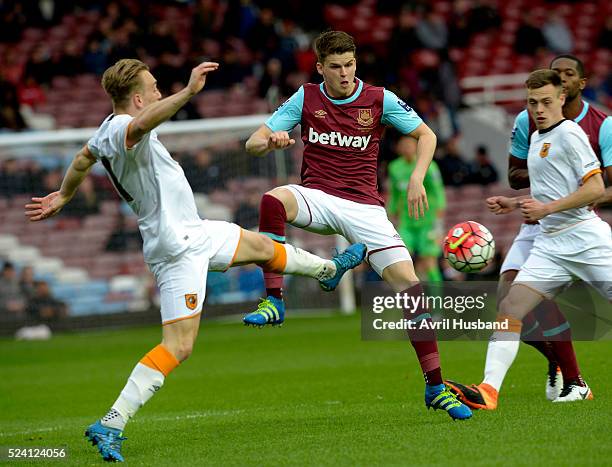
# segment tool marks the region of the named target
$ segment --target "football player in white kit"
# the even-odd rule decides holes
[[[573,121],[564,119],[562,109],[564,100],[559,73],[552,70],[538,70],[530,74],[526,83],[528,90],[528,109],[538,129],[531,137],[527,162],[530,178],[532,198],[520,198],[492,197],[487,200],[488,207],[497,214],[504,214],[519,208],[526,221],[540,221],[542,233],[536,237],[530,255],[522,266],[507,295],[500,304],[500,315],[510,323],[508,330],[494,332],[489,347],[498,357],[498,372],[504,377],[518,352],[522,319],[545,298],[553,298],[574,280],[581,279],[599,291],[606,298],[612,302],[612,239],[610,226],[587,207],[602,196],[605,191],[600,164],[583,130]],[[581,380],[564,384],[562,391],[553,402],[561,402],[592,399],[593,395],[588,385]]]
[[[95,162],[101,161],[116,189],[138,217],[139,228],[143,238],[144,258],[155,277],[160,291],[163,337],[161,343],[146,354],[134,368],[124,388],[107,415],[87,428],[86,435],[106,461],[123,461],[121,450],[124,425],[162,386],[167,375],[191,354],[198,332],[208,270],[224,271],[235,265],[257,263],[268,271],[306,275],[322,281],[337,277],[360,263],[365,253],[365,245],[353,244],[351,252],[338,254],[333,260],[326,260],[289,245],[282,245],[263,235],[244,230],[232,223],[199,219],[192,191],[179,164],[173,159],[159,140],[154,129],[173,115],[192,97],[204,87],[207,74],[219,68],[216,62],[203,62],[192,70],[189,82],[184,89],[162,100],[154,77],[145,63],[134,59],[122,59],[103,73],[102,84],[113,103],[113,114],[106,118],[94,135],[75,157],[64,178],[60,190],[41,198],[33,198],[31,204],[26,205],[26,214],[33,221],[39,221],[55,215],[69,202]]]

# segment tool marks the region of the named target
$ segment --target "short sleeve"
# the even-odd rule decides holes
[[[580,127],[577,126],[566,133],[564,140],[564,144],[571,155],[573,161],[572,165],[576,173],[577,178],[584,182],[591,176],[601,172],[600,163],[592,148],[586,135]]]
[[[529,147],[529,118],[527,110],[524,110],[518,114],[515,120],[511,135],[510,144],[510,154],[521,159],[527,159]]]
[[[108,119],[97,131],[92,138],[88,141],[87,146],[96,159],[100,159],[103,157],[111,159],[116,156],[121,156],[126,157],[134,148],[127,150],[126,143],[127,130],[129,123],[133,120],[132,116],[125,114],[120,115],[111,115]],[[137,144],[141,145],[144,139],[148,137],[148,134]]]
[[[302,85],[298,90],[277,109],[268,119],[264,124],[273,131],[290,131],[301,122],[304,97],[304,89]]]
[[[599,144],[601,151],[602,159],[603,163],[603,167],[607,167],[612,166],[612,117],[608,116],[602,123],[599,133]]]
[[[412,108],[391,91],[384,90],[383,105],[383,114],[381,120],[382,124],[392,126],[398,130],[401,134],[409,134],[424,122],[422,120],[419,116]]]

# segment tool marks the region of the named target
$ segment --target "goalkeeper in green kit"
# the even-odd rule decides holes
[[[418,276],[422,278],[426,277],[428,282],[438,282],[443,280],[437,260],[441,253],[441,246],[443,223],[443,215],[446,204],[444,187],[438,166],[435,161],[431,162],[423,183],[429,200],[429,210],[425,211],[425,215],[417,220],[408,216],[407,193],[408,183],[416,164],[416,152],[417,140],[408,136],[399,137],[396,148],[399,157],[390,163],[388,167],[389,177],[389,198],[387,207],[390,217],[396,221],[398,231],[415,260],[415,269]]]

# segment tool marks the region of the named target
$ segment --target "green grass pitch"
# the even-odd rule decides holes
[[[523,345],[505,383],[499,409],[494,412],[476,412],[470,421],[454,422],[443,412],[426,411],[423,401],[423,384],[414,353],[408,342],[362,342],[359,317],[336,317],[290,318],[281,329],[251,329],[236,323],[204,322],[193,357],[169,376],[163,389],[142,409],[127,427],[123,452],[130,465],[489,465],[600,465],[612,463],[612,411],[610,365],[612,342],[577,342],[576,347],[584,375],[594,391],[596,400],[557,406],[544,399],[545,361],[532,349]],[[69,456],[64,465],[103,465],[96,450],[82,437],[86,426],[105,413],[116,397],[136,361],[159,341],[160,328],[147,328],[59,335],[46,342],[18,342],[0,339],[0,447],[67,447]],[[480,382],[487,342],[440,343],[444,376],[467,382]]]

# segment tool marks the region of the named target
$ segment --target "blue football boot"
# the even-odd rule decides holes
[[[438,385],[426,385],[425,392],[425,404],[427,408],[440,409],[445,410],[453,420],[463,420],[471,418],[472,412],[469,407],[460,402],[454,394],[453,395],[443,383]]]
[[[279,326],[284,322],[285,314],[285,306],[283,300],[269,295],[267,298],[261,300],[256,311],[249,313],[242,318],[245,325],[260,327],[262,327],[266,325]]]
[[[350,246],[343,252],[335,255],[332,259],[336,266],[336,273],[332,278],[319,281],[320,287],[325,291],[331,291],[335,290],[344,274],[349,270],[355,268],[364,260],[367,250],[365,244],[361,243],[357,243]]]
[[[108,462],[123,462],[124,459],[121,453],[122,442],[127,439],[121,435],[123,434],[120,430],[103,426],[99,420],[87,428],[85,435],[92,444],[97,447],[103,459]]]

